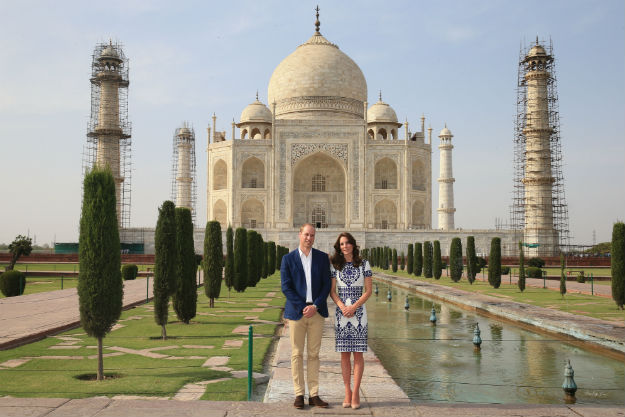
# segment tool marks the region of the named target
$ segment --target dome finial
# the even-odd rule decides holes
[[[536,37],[536,44],[538,47],[539,43],[538,34]]]
[[[259,97],[258,90],[256,90],[256,101],[259,101]]]
[[[380,88],[379,93],[379,101],[382,102],[382,93]]]
[[[317,6],[315,10],[316,10],[316,19],[315,23],[316,29],[315,28],[316,34],[317,35],[321,35],[320,32],[320,26],[319,15],[319,11],[320,9],[318,5]]]

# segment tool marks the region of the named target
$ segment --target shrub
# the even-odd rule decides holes
[[[487,266],[488,264],[487,260],[483,257],[477,257],[478,272],[481,272],[481,269]]]
[[[442,272],[442,263],[440,246],[440,242],[437,240],[435,240],[433,246],[433,274],[435,279],[440,279]]]
[[[425,241],[423,245],[423,274],[425,278],[433,278],[432,267],[432,260],[433,250],[432,245],[430,241]]]
[[[510,272],[510,267],[506,266],[502,266],[501,269],[501,274],[504,275],[508,275]]]
[[[586,279],[583,271],[580,271],[577,276],[576,281],[579,283],[585,283]]]
[[[413,272],[415,276],[420,276],[422,275],[423,263],[423,247],[422,243],[415,243],[414,264]]]
[[[177,269],[177,252],[176,237],[175,204],[171,201],[165,201],[159,209],[159,214],[155,231],[155,261],[153,286],[155,323],[161,326],[162,336],[163,341],[167,338],[166,331],[166,325],[168,321],[168,315],[169,297],[175,292],[175,280]]]
[[[214,220],[208,222],[205,229],[204,250],[204,256],[205,260],[204,265],[204,286],[205,294],[209,299],[209,307],[214,308],[214,299],[219,298],[222,281],[223,262],[222,241],[221,225],[218,221]]]
[[[26,278],[24,273],[20,271],[14,270],[8,270],[0,275],[0,289],[3,295],[7,297],[11,297],[21,295],[23,295],[26,284]]]
[[[413,244],[408,244],[407,263],[407,265],[406,270],[408,274],[412,274],[413,272],[414,265]]]
[[[528,266],[532,267],[543,268],[545,265],[545,261],[542,259],[538,257],[532,257],[534,258],[530,258],[527,262]]]
[[[226,234],[226,255],[224,273],[224,278],[226,286],[228,288],[229,292],[233,286],[234,272],[234,234],[233,230],[231,226],[228,226]],[[274,263],[275,265],[275,258]]]
[[[524,251],[522,241],[519,241],[519,275],[517,284],[521,292],[523,292],[525,288],[525,283],[526,275],[524,261]]]
[[[100,382],[103,378],[103,339],[121,315],[123,295],[123,282],[121,276],[121,256],[118,218],[117,220],[115,181],[110,170],[95,168],[85,176],[83,184],[83,197],[79,236],[79,276],[77,289],[81,324],[85,332],[91,337],[97,338],[98,346],[98,361],[97,378]]]
[[[397,273],[398,267],[397,250],[396,249],[392,249],[391,253],[392,261],[392,271]]]
[[[526,273],[527,277],[532,278],[542,278],[542,270],[541,268],[533,267],[529,267],[527,268],[526,269]]]
[[[138,269],[137,265],[133,264],[127,264],[122,266],[121,272],[123,280],[135,280],[138,274]]]
[[[611,263],[612,279],[612,296],[618,307],[622,310],[624,309],[625,301],[625,224],[622,222],[616,222],[613,227],[611,253],[612,259]]]
[[[474,282],[479,269],[478,261],[477,259],[475,247],[475,241],[474,236],[468,236],[467,239],[466,253],[467,271],[467,278],[470,284]]]
[[[456,282],[460,281],[462,274],[463,270],[462,247],[460,238],[456,237],[452,239],[450,250],[450,255],[449,259],[450,265],[450,274],[452,281]]]
[[[489,257],[488,274],[488,280],[491,286],[492,286],[496,289],[500,287],[501,283],[501,241],[499,237],[494,237],[491,241],[491,248]]]
[[[237,228],[235,232],[234,251],[234,272],[233,287],[238,292],[242,292],[247,288],[248,284],[247,259],[247,230],[244,228]]]
[[[276,269],[275,264],[276,266],[276,245],[274,241],[269,241],[268,244],[268,263],[269,261],[268,270],[268,275],[272,275],[275,273]]]
[[[560,255],[560,288],[559,290],[561,295],[563,296],[565,295],[567,291],[566,286],[565,263],[564,256],[562,252]]]
[[[197,286],[196,282],[197,266],[197,259],[194,246],[192,215],[190,209],[183,207],[175,208],[177,264],[176,273],[175,291],[172,298],[174,310],[179,320],[186,324],[196,316],[197,304]]]

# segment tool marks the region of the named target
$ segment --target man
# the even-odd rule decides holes
[[[306,223],[300,228],[299,237],[299,247],[283,257],[281,265],[281,288],[286,297],[284,316],[288,321],[292,351],[291,360],[292,374],[296,399],[293,405],[299,409],[304,408],[304,398],[305,390],[303,356],[305,341],[307,345],[307,378],[309,393],[309,405],[326,408],[328,404],[319,397],[319,353],[321,344],[324,321],[328,316],[327,298],[331,287],[331,279],[329,259],[326,253],[312,248],[315,237],[315,229],[313,225]]]

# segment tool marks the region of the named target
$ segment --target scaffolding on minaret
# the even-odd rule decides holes
[[[96,45],[92,56],[91,91],[91,113],[87,133],[87,141],[83,148],[82,168],[83,176],[97,165],[103,167],[108,166],[111,170],[115,179],[118,223],[120,228],[128,228],[130,224],[131,184],[131,125],[128,119],[128,61],[123,52],[121,43],[110,42]]]
[[[195,142],[195,136],[194,129],[185,121],[181,127],[176,129],[173,136],[173,140],[171,182],[171,197],[177,207],[185,207],[190,209],[192,215],[193,223],[196,224],[196,200],[197,190],[196,167]]]
[[[521,46],[519,55],[515,128],[514,133],[514,147],[513,200],[510,210],[510,227],[517,232],[516,241],[523,241],[529,250],[530,256],[554,256],[560,251],[567,252],[570,246],[570,239],[568,209],[565,196],[564,178],[562,167],[562,156],[556,74],[552,43],[539,42],[537,38],[536,43],[531,43],[528,47]],[[527,129],[531,130],[533,121],[528,111],[528,83],[525,75],[536,68],[531,68],[532,63],[527,56],[535,46],[544,47],[547,56],[542,69],[548,74],[546,80],[548,125],[549,139],[549,155],[551,174],[551,199],[547,198],[528,202],[525,184],[532,175],[525,169],[537,152],[527,150]],[[528,216],[535,216],[538,213],[548,213],[544,216],[552,216],[553,228],[557,234],[557,247],[541,246],[536,246],[536,242],[525,242],[524,232],[528,224]]]

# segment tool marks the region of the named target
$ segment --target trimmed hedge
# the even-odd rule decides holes
[[[625,224],[622,222],[616,222],[613,227],[611,252],[612,260],[611,264],[612,282],[612,296],[617,306],[622,310],[624,309],[625,301]]]
[[[121,272],[123,280],[135,280],[138,274],[138,269],[137,265],[133,264],[126,264],[122,266]]]
[[[527,267],[526,269],[526,273],[527,277],[532,278],[542,278],[542,270],[541,268],[533,267]]]
[[[7,297],[19,296],[23,294],[26,284],[26,278],[24,273],[20,271],[16,270],[10,270],[5,272],[0,275],[0,289],[3,295]]]

